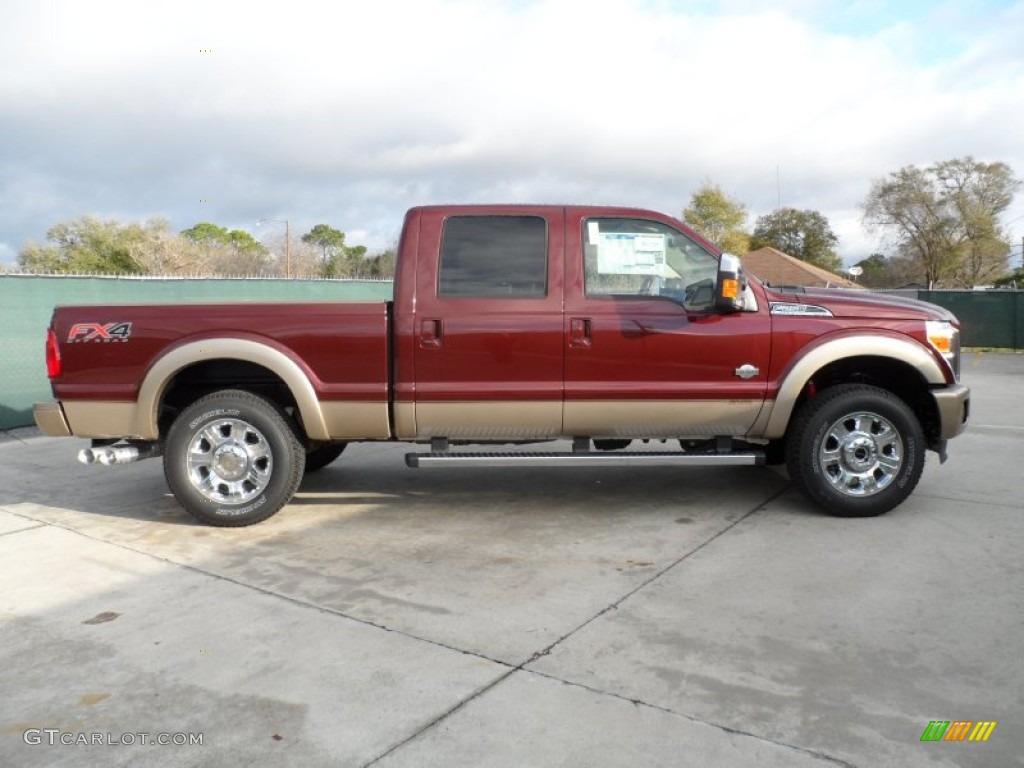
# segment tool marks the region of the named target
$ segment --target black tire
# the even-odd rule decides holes
[[[343,452],[347,446],[347,442],[340,442],[336,443],[329,443],[323,444],[306,453],[305,464],[305,474],[315,472],[327,466],[339,457]]]
[[[303,474],[305,453],[292,422],[280,407],[264,398],[242,390],[223,390],[198,399],[179,414],[168,432],[164,448],[164,472],[170,489],[183,508],[202,522],[221,527],[241,527],[265,520],[285,506],[295,493]]]
[[[786,439],[786,462],[791,481],[808,499],[824,508],[827,513],[843,517],[870,517],[883,514],[903,502],[915,488],[922,474],[926,448],[922,428],[914,412],[899,398],[886,390],[866,385],[842,385],[828,389],[804,404],[793,420]]]
[[[623,450],[628,447],[632,443],[632,439],[601,438],[603,439],[594,439],[593,442],[595,449],[603,451],[610,451]]]
[[[763,448],[765,455],[765,463],[769,466],[778,466],[786,463],[786,450],[785,441],[780,439],[775,439],[769,441]]]

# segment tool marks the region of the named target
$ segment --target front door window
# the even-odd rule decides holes
[[[658,222],[623,218],[587,219],[585,230],[585,291],[587,297],[618,296],[666,297],[678,302],[691,311],[711,310],[713,303],[714,286],[718,263],[714,256],[686,236]]]

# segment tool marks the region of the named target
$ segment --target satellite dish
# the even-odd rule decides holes
[[[860,266],[852,266],[847,270],[850,275],[855,277],[859,276],[863,274],[863,268]]]

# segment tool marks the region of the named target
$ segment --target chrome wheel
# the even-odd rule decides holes
[[[842,416],[829,426],[820,445],[818,460],[825,477],[834,489],[847,496],[860,497],[871,496],[888,488],[897,477],[903,464],[904,446],[900,434],[892,422],[878,414],[868,411],[859,411]]]
[[[240,527],[260,522],[272,516],[291,500],[301,480],[305,461],[304,436],[287,412],[277,403],[263,396],[243,390],[220,390],[199,398],[177,414],[164,440],[164,473],[173,495],[187,512],[204,523],[222,527]]]
[[[831,386],[806,401],[794,416],[786,435],[785,451],[788,473],[795,487],[830,514],[843,517],[870,517],[884,514],[901,503],[911,494],[921,477],[924,465],[925,435],[917,415],[906,402],[892,392],[867,384],[856,383]]]
[[[271,479],[273,471],[273,453],[265,436],[250,423],[235,418],[219,418],[204,425],[190,440],[187,451],[187,473],[190,484],[207,500],[217,503],[242,504],[255,498],[265,490]]]

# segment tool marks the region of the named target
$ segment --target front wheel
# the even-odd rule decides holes
[[[925,445],[923,431],[915,414],[901,399],[886,390],[866,385],[842,385],[827,390],[803,405],[786,436],[786,461],[791,480],[804,495],[833,515],[847,517],[868,517],[883,514],[903,502],[915,488],[923,471]]]
[[[339,457],[343,452],[347,446],[347,442],[334,442],[323,444],[307,452],[305,460],[305,473],[309,473],[317,471],[327,466]]]
[[[180,504],[199,521],[221,527],[241,527],[265,520],[282,508],[293,496],[303,475],[305,454],[290,420],[281,408],[264,398],[242,390],[224,390],[200,398],[180,413],[169,430],[164,448],[164,470],[169,487]]]

